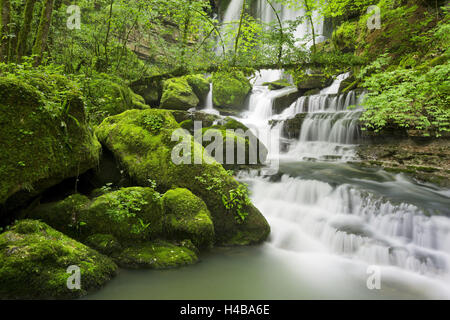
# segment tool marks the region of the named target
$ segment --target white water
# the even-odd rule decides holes
[[[349,165],[342,161],[355,159],[355,145],[358,141],[358,119],[361,109],[347,110],[350,105],[360,106],[362,97],[353,92],[343,95],[336,95],[341,82],[348,75],[343,75],[318,95],[300,98],[280,115],[273,114],[273,99],[293,92],[294,88],[271,91],[265,87],[255,86],[248,100],[248,110],[237,119],[249,126],[269,149],[269,158],[278,152],[269,141],[284,123],[280,122],[274,129],[268,124],[271,119],[287,119],[299,113],[307,113],[298,141],[293,141],[287,153],[282,156],[279,180],[262,177],[259,172],[241,172],[237,178],[249,183],[253,202],[269,221],[272,230],[269,241],[261,247],[247,249],[239,248],[226,253],[213,255],[198,265],[173,271],[132,273],[127,274],[94,298],[113,298],[122,297],[138,299],[143,297],[157,299],[389,299],[415,298],[450,299],[450,191],[416,184],[405,177]],[[381,273],[381,290],[371,290],[366,286],[370,266],[377,266]],[[243,0],[232,0],[225,16],[226,22],[238,18]],[[257,79],[257,83],[278,80],[282,75],[282,71],[268,70]],[[211,89],[205,109],[214,112]],[[266,11],[260,10],[266,22],[274,18]],[[283,13],[284,19],[295,12]]]
[[[213,85],[214,84],[210,83],[210,89],[206,98],[206,103],[205,107],[202,111],[206,113],[217,115],[220,115],[220,112],[214,108],[213,101]]]
[[[304,18],[305,14],[305,10],[300,8],[292,8],[284,6],[274,1],[272,3],[279,16],[284,28],[288,28],[288,22],[292,22],[302,18],[303,20],[295,29],[292,34],[298,45],[304,44],[308,46],[312,45],[312,40],[306,40],[307,37],[311,35],[312,29],[309,21]],[[261,22],[265,24],[278,23],[278,21],[275,13],[265,0],[258,0],[256,7],[256,18],[260,19]],[[230,4],[225,12],[222,23],[225,25],[239,21],[244,0],[231,0]],[[314,29],[317,43],[322,41],[326,38],[323,35],[323,24],[324,26],[323,18],[316,12],[313,13]]]
[[[343,277],[349,277],[345,286],[364,284],[367,278],[366,269],[373,264],[382,270],[383,285],[400,292],[422,294],[429,298],[450,298],[450,220],[447,216],[431,215],[407,201],[393,202],[388,198],[351,183],[331,184],[320,179],[295,178],[285,173],[279,182],[273,182],[267,178],[241,173],[240,178],[250,183],[254,203],[268,219],[272,228],[272,235],[267,250],[283,250],[291,255],[307,256],[315,263],[332,263],[326,267],[317,265],[318,269]],[[273,115],[273,99],[287,94],[289,89],[273,91],[256,86],[250,96],[248,111],[239,120],[247,124],[257,124],[258,132],[270,133],[269,119],[283,120],[294,116],[299,113],[308,113],[300,129],[300,138],[292,144],[287,153],[281,155],[282,161],[302,167],[310,160],[331,162],[321,164],[325,169],[324,174],[339,178],[340,174],[335,171],[332,163],[356,159],[355,147],[359,140],[359,120],[363,95],[358,95],[353,91],[346,94],[337,95],[341,82],[350,75],[346,74],[338,77],[330,87],[322,90],[321,94],[308,97],[301,97],[280,115]],[[419,197],[414,193],[430,191],[414,185],[409,181],[380,183],[382,189],[392,185],[407,190],[402,199]],[[450,202],[447,191],[432,192],[437,197],[443,196],[437,202],[445,207],[442,201]],[[318,280],[317,286],[326,285]],[[335,260],[331,257],[339,257],[344,260]],[[363,179],[365,185],[372,183]],[[342,272],[342,264],[347,266]],[[269,149],[272,154],[276,151]]]
[[[227,8],[227,9],[223,18],[223,23],[228,23],[239,20],[240,18],[242,8],[244,0],[232,0]]]

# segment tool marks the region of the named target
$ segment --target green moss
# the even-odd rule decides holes
[[[119,114],[127,110],[134,109],[147,109],[150,107],[145,104],[143,97],[133,92],[128,86],[124,84],[122,80],[106,74],[98,74],[85,86],[84,90],[87,100],[87,109],[90,122],[97,125],[106,117]]]
[[[165,80],[163,84],[163,92],[161,100],[161,108],[171,109],[178,110],[187,110],[196,107],[200,101],[189,84],[185,77],[182,77]]]
[[[31,220],[19,221],[11,230],[0,235],[0,277],[1,281],[0,292],[0,299],[56,299],[77,298],[86,294],[91,291],[99,288],[115,274],[117,267],[110,259],[54,230],[44,223]],[[67,281],[70,276],[66,271],[68,267],[73,265],[78,266],[81,272],[81,290],[68,290]]]
[[[135,245],[126,249],[119,255],[115,259],[120,266],[128,268],[140,268],[161,269],[174,268],[192,264],[196,262],[198,258],[194,252],[185,247],[180,246],[176,246],[170,243],[163,241],[154,241],[156,242],[143,243]]]
[[[162,231],[162,214],[161,205],[157,194],[153,189],[149,188],[131,187],[133,188],[124,188],[120,190],[103,195],[93,200],[89,207],[81,211],[78,220],[84,224],[81,231],[84,234],[93,234],[97,233],[114,235],[118,240],[147,240],[159,236]]]
[[[232,118],[228,117],[227,116],[224,120],[225,124],[224,123],[223,128],[231,130],[242,130],[245,132],[246,132],[250,129],[249,128],[240,122]]]
[[[241,71],[225,72],[215,72],[212,77],[213,87],[213,101],[215,106],[221,108],[228,108],[242,110],[245,108],[245,100],[252,88],[252,87],[249,81]]]
[[[85,243],[90,247],[105,255],[110,256],[122,252],[122,246],[115,237],[109,234],[97,234],[90,236],[86,239]]]
[[[190,239],[195,246],[200,248],[205,247],[211,247],[214,242],[214,227],[212,222],[210,213],[205,203],[199,198],[186,189],[176,189],[167,191],[162,199],[165,215],[165,233],[170,239],[179,240]]]
[[[263,83],[263,86],[268,86],[269,90],[277,90],[285,88],[291,86],[291,85],[288,81],[284,79],[281,79],[276,81]]]
[[[267,156],[267,149],[251,131],[242,123],[232,118],[228,117],[222,121],[223,124],[207,127],[202,129],[202,137],[205,138],[205,134],[207,134],[211,137],[220,136],[223,138],[223,151],[221,160],[225,168],[230,169],[235,169],[241,166],[264,164]],[[225,164],[227,157],[227,144],[234,144],[233,152],[234,160],[232,164]],[[202,139],[203,145],[205,148],[212,143],[209,138],[207,139]],[[243,151],[245,152],[245,157],[241,158],[239,152]],[[250,152],[255,152],[255,158],[250,158]],[[216,159],[220,159],[217,154],[212,154]],[[261,154],[261,158],[258,150],[262,147]]]
[[[210,88],[210,82],[206,79],[204,75],[200,74],[195,74],[197,75],[189,75],[185,77],[188,83],[191,87],[197,96],[201,101],[204,100],[209,92]]]
[[[191,151],[191,160],[196,155],[201,157],[202,147],[193,141],[192,136],[185,136],[188,141],[183,143],[170,140],[173,133],[179,127],[171,113],[165,110],[131,110],[122,114],[108,118],[97,128],[96,133],[101,141],[116,157],[122,164],[132,179],[142,186],[151,186],[149,179],[154,180],[160,189],[165,191],[175,188],[186,188],[205,202],[212,216],[215,230],[216,242],[220,244],[233,244],[230,240],[236,232],[241,231],[248,236],[248,244],[262,241],[267,238],[270,228],[267,222],[258,210],[251,205],[245,206],[248,216],[244,223],[237,223],[235,219],[237,215],[236,211],[227,209],[222,200],[222,195],[237,189],[239,185],[224,169],[221,165],[208,157],[204,157],[202,164],[173,164],[171,157],[173,148],[179,144],[187,146]],[[158,114],[165,117],[165,126],[157,133],[147,130],[143,124],[143,120],[146,116]],[[221,184],[214,190],[209,187],[219,180]],[[206,176],[204,183],[199,183],[196,178]]]
[[[302,72],[300,73],[296,73],[292,76],[294,76],[294,82],[300,90],[303,90],[321,89],[326,87],[332,83],[332,78],[324,74],[319,73],[309,74],[307,74]]]
[[[187,119],[189,120],[185,120],[180,123],[180,127],[191,132],[192,131],[193,133],[194,127],[194,121],[191,119]]]
[[[20,192],[22,196],[31,197],[67,178],[77,176],[98,164],[101,147],[95,136],[90,132],[85,122],[84,105],[80,94],[69,81],[56,76],[49,77],[47,82],[65,94],[56,98],[47,92],[51,89],[43,85],[38,88],[24,83],[14,76],[0,78],[0,151],[0,174],[2,178],[0,186],[0,204],[4,203],[7,199]],[[43,78],[34,78],[34,84],[45,82]]]
[[[340,25],[334,33],[332,40],[334,44],[337,48],[343,52],[354,52],[356,48],[357,39],[358,35],[358,22],[346,21]]]
[[[29,217],[35,219],[41,219],[53,227],[63,232],[83,241],[90,236],[97,234],[108,234],[116,237],[119,241],[140,240],[146,240],[160,236],[162,232],[162,219],[163,213],[158,193],[150,188],[133,187],[131,188],[124,188],[117,191],[107,193],[92,200],[80,195],[71,196],[59,202],[42,205],[29,213]]]
[[[63,200],[58,202],[42,204],[29,213],[28,214],[28,218],[43,220],[47,224],[59,231],[74,238],[78,238],[79,234],[79,227],[80,213],[83,209],[88,208],[91,201],[85,196],[78,194],[70,196]]]

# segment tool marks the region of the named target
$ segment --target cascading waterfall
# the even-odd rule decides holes
[[[278,13],[280,19],[286,28],[288,21],[294,21],[305,16],[305,9],[295,9],[284,6],[280,3],[272,2],[273,6]],[[257,2],[256,13],[256,17],[260,19],[263,23],[268,24],[278,21],[275,13],[271,6],[267,4],[267,0],[260,0]],[[293,32],[293,37],[301,43],[304,37],[311,34],[311,27],[308,21],[305,18],[296,28]],[[316,41],[319,42],[323,39],[323,21],[316,11],[313,14],[314,26],[316,37]],[[310,44],[312,44],[311,40]]]
[[[294,21],[299,18],[303,18],[303,20],[293,32],[294,39],[297,39],[297,44],[304,44],[304,38],[312,33],[310,23],[304,19],[305,13],[305,9],[297,9],[288,7],[276,2],[271,2],[277,12],[284,27],[287,27],[289,21]],[[268,4],[266,0],[258,0],[256,7],[256,18],[259,18],[263,23],[268,24],[275,22],[277,22],[277,17],[271,6]],[[244,0],[231,0],[223,17],[222,23],[226,25],[239,20]],[[324,34],[324,22],[322,17],[316,11],[313,14],[314,27],[316,38],[316,43],[325,40]],[[312,41],[310,41],[306,44],[311,47]]]
[[[224,16],[223,18],[223,22],[226,23],[230,23],[230,22],[239,20],[244,0],[232,0],[228,6]]]
[[[271,147],[279,144],[273,143],[269,140],[276,135],[272,133],[279,128],[272,128],[269,124],[269,119],[271,119],[273,115],[273,108],[274,100],[292,93],[296,92],[298,88],[290,87],[278,90],[270,90],[264,86],[254,86],[251,94],[248,99],[248,111],[243,114],[242,117],[237,119],[253,130],[254,133],[268,149],[269,153],[268,158],[279,152]]]
[[[345,275],[352,274],[353,280],[365,287],[367,265],[376,265],[383,268],[383,281],[398,290],[408,292],[416,290],[431,297],[450,298],[450,213],[444,210],[428,211],[435,203],[450,202],[448,191],[434,191],[407,181],[400,181],[398,176],[381,172],[374,178],[361,177],[348,182],[348,176],[356,171],[344,162],[357,159],[355,148],[360,141],[359,119],[362,112],[364,93],[355,91],[339,93],[342,81],[349,77],[350,73],[339,75],[329,87],[322,90],[316,95],[301,97],[280,114],[273,114],[274,99],[296,92],[294,87],[271,91],[262,83],[278,80],[284,77],[282,70],[264,70],[255,77],[253,90],[248,99],[248,110],[237,119],[252,129],[262,142],[268,145],[268,137],[283,126],[283,122],[300,115],[304,115],[297,140],[290,143],[287,152],[281,155],[281,161],[289,167],[308,168],[312,165],[320,166],[322,174],[311,178],[284,173],[280,167],[280,180],[275,182],[260,175],[259,171],[239,173],[238,178],[249,183],[254,203],[268,219],[272,229],[271,238],[265,250],[281,250],[300,256],[307,254],[317,264],[315,256],[340,257],[346,261]],[[258,1],[257,16],[265,23],[273,22],[276,18],[271,8],[262,1]],[[366,187],[375,184],[381,189],[396,187],[407,190],[402,199],[391,199],[389,195]],[[293,20],[305,13],[284,8],[275,3],[283,21]],[[232,0],[225,19],[237,20],[242,0]],[[303,24],[293,34],[299,39],[309,32],[307,25]],[[412,200],[419,196],[419,192],[434,198],[419,205]],[[269,158],[280,150],[269,149]],[[269,120],[277,120],[275,127],[269,126]],[[333,177],[333,182],[325,181],[327,176]],[[351,272],[362,267],[364,271]],[[370,179],[389,180],[379,182]],[[347,169],[341,173],[342,165]],[[328,268],[339,268],[337,264]]]
[[[268,214],[273,230],[271,244],[279,248],[292,251],[304,251],[306,241],[301,242],[297,240],[306,237],[313,243],[319,242],[327,251],[371,264],[393,266],[423,275],[448,277],[450,270],[450,219],[443,216],[427,216],[419,207],[406,203],[393,203],[387,199],[359,190],[353,186],[345,184],[335,187],[322,181],[297,179],[284,175],[279,182],[274,183],[262,178],[253,178],[253,200],[260,210]],[[316,248],[313,244],[307,249]]]

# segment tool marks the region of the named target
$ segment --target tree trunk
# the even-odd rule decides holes
[[[9,40],[11,17],[11,5],[10,0],[0,0],[0,61],[8,61],[9,45]]]
[[[42,61],[44,52],[46,48],[51,22],[52,17],[54,0],[46,0],[43,8],[36,38],[35,43],[33,49],[33,55],[36,55],[34,63],[35,66],[39,65]]]
[[[313,44],[312,49],[313,47],[313,53],[316,53],[316,40],[314,23],[313,18],[313,13],[311,8],[309,5],[307,0],[304,0],[305,5],[306,9],[306,14],[310,23],[311,27]]]
[[[36,0],[27,0],[25,6],[23,19],[24,19],[23,25],[20,31],[18,36],[18,40],[16,50],[17,62],[20,62],[22,57],[27,51],[27,40],[29,36],[31,29],[31,25],[33,17],[33,12]]]
[[[183,32],[182,43],[181,62],[181,63],[184,68],[185,64],[185,60],[186,50],[188,43],[188,34],[191,21],[191,13],[189,8],[187,12],[186,11],[186,15],[184,19]],[[188,0],[188,7],[190,7],[192,0]]]

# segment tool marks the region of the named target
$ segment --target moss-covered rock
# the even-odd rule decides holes
[[[218,162],[223,163],[224,168],[229,169],[237,169],[254,165],[260,165],[264,163],[267,157],[268,152],[266,147],[262,143],[250,130],[236,129],[236,131],[227,130],[225,126],[218,125],[210,128],[203,128],[202,133],[202,144],[212,157],[214,157]],[[214,149],[217,145],[218,149]],[[201,136],[196,136],[196,138]]]
[[[189,84],[185,77],[180,77],[169,79],[164,81],[163,86],[163,92],[161,100],[161,108],[171,109],[176,110],[188,110],[194,108],[198,105],[200,101]]]
[[[226,202],[237,189],[241,190],[240,184],[233,179],[223,168],[220,164],[204,154],[203,148],[195,142],[192,136],[183,132],[169,111],[165,110],[131,110],[122,114],[108,118],[97,128],[96,133],[103,144],[116,156],[133,180],[141,186],[151,186],[149,179],[154,180],[160,189],[165,191],[176,188],[186,188],[204,201],[212,215],[217,243],[222,244],[236,244],[234,240],[239,239],[238,244],[248,244],[261,242],[266,239],[270,231],[268,223],[257,209],[248,201],[248,197],[241,193],[227,209]],[[186,157],[188,163],[175,164],[172,160],[172,154]],[[181,141],[172,141],[172,135],[176,129]],[[154,119],[159,119],[158,126],[150,125],[155,123]],[[200,159],[200,164],[194,164],[194,159]],[[187,153],[181,153],[184,148]],[[243,222],[241,216],[246,216]]]
[[[31,220],[24,220],[18,222],[11,230],[0,234],[0,299],[54,299],[77,298],[86,294],[91,291],[99,288],[115,275],[117,267],[110,259],[54,230],[44,223]],[[81,289],[70,290],[67,286],[67,282],[71,274],[66,271],[71,266],[79,266],[81,273]]]
[[[282,136],[291,139],[298,139],[300,136],[302,126],[305,119],[308,114],[306,113],[299,113],[295,115],[295,116],[285,120],[272,120],[271,123],[272,127],[281,122],[283,122],[282,132]]]
[[[73,238],[80,239],[80,234],[79,230],[80,226],[80,212],[89,207],[91,201],[88,197],[78,194],[74,194],[61,201],[42,204],[30,211],[25,213],[27,218],[41,220],[57,230]]]
[[[138,84],[136,85],[132,84],[132,90],[141,96],[142,96],[146,104],[152,107],[159,107],[162,95],[163,85],[162,80],[153,80],[146,84]]]
[[[121,253],[114,258],[120,266],[126,268],[138,268],[163,269],[174,268],[194,264],[198,259],[195,252],[183,246],[177,246],[165,241],[155,241],[151,242],[136,244],[125,249]]]
[[[95,234],[90,236],[85,240],[85,244],[101,253],[102,253],[108,256],[113,256],[120,253],[123,249],[121,244],[119,242],[113,235],[107,234]]]
[[[222,117],[216,115],[210,114],[200,111],[193,112],[181,111],[176,110],[171,112],[176,120],[182,128],[188,130],[192,135],[194,132],[194,122],[202,122],[202,128],[206,127],[210,127],[222,120]]]
[[[76,176],[94,167],[98,164],[101,147],[98,141],[86,124],[82,96],[75,85],[68,81],[64,82],[60,79],[55,80],[54,86],[64,93],[65,97],[51,100],[44,86],[39,88],[26,84],[13,76],[0,78],[0,174],[2,178],[0,182],[0,205],[10,199],[8,206],[13,207],[68,178]],[[49,83],[53,78],[48,78]]]
[[[357,41],[358,35],[358,22],[347,21],[342,23],[333,34],[332,40],[336,48],[345,53],[354,52],[356,48]]]
[[[208,152],[227,169],[238,169],[242,167],[247,167],[253,165],[259,165],[264,163],[267,157],[268,151],[266,147],[252,132],[249,128],[240,122],[230,117],[226,117],[211,127],[202,128],[202,134],[201,136],[194,133],[195,138],[199,140]],[[220,145],[222,149],[221,155],[216,153],[211,143],[216,143],[216,138],[220,142],[215,145]],[[231,151],[233,157],[227,155]],[[229,159],[233,159],[232,163],[228,163]],[[232,145],[232,149],[227,148]]]
[[[158,193],[151,188],[131,187],[107,193],[91,200],[81,195],[73,195],[60,202],[45,204],[38,207],[29,214],[29,218],[41,219],[56,229],[82,241],[93,235],[100,234],[110,234],[120,241],[147,240],[156,238],[162,234],[162,221],[163,214]]]
[[[213,87],[213,104],[220,110],[235,109],[233,110],[242,111],[245,107],[245,101],[252,88],[250,82],[241,71],[225,72],[215,72],[212,77]]]
[[[145,102],[143,97],[135,93],[125,84],[121,80],[105,74],[98,74],[90,81],[89,81],[84,90],[87,100],[87,108],[89,121],[95,124],[99,124],[104,119],[109,116],[115,115],[131,109],[146,109],[150,108]]]
[[[114,235],[119,241],[138,240],[146,240],[158,237],[162,232],[162,211],[158,193],[151,188],[132,187],[130,188],[125,188],[105,194],[93,200],[88,207],[81,211],[77,220],[83,224],[81,228],[82,234],[93,234],[97,233]]]
[[[304,92],[313,89],[321,89],[326,87],[332,84],[332,78],[321,73],[315,73],[313,74],[303,74],[297,77],[294,77],[294,81],[299,89]]]
[[[190,239],[197,248],[210,247],[214,244],[214,226],[211,219],[211,215],[205,203],[199,198],[186,189],[175,189],[167,191],[162,199],[164,211],[164,221],[165,236],[174,240],[181,240]]]
[[[195,75],[189,75],[185,77],[189,85],[190,85],[194,92],[196,94],[200,101],[204,101],[210,89],[210,83],[203,74],[197,74]]]

